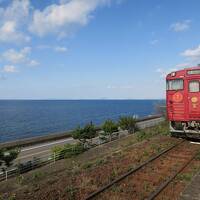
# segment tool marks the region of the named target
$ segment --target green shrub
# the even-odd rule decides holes
[[[83,145],[84,144],[78,143],[76,144],[67,144],[63,146],[59,146],[53,147],[53,149],[52,150],[56,157],[56,159],[69,158],[77,155],[85,151],[85,149]]]
[[[16,149],[0,149],[0,167],[4,162],[6,166],[6,167],[10,167],[12,164],[12,163],[17,157],[20,151],[17,147]]]
[[[110,142],[112,138],[112,135],[113,133],[118,131],[118,126],[111,120],[106,120],[102,126],[102,128],[104,132],[103,134],[102,132],[102,135],[107,136],[109,136]]]
[[[97,134],[97,132],[93,124],[92,125],[92,121],[91,123],[86,125],[82,128],[79,126],[73,131],[72,136],[74,139],[78,139],[80,142],[84,144],[84,146],[90,141],[88,140],[92,141],[90,140],[95,137]]]
[[[136,125],[136,120],[137,122],[136,118],[134,118],[130,116],[126,116],[124,117],[120,117],[119,122],[118,122],[120,127],[122,130],[126,130],[131,134],[133,133],[138,129]]]

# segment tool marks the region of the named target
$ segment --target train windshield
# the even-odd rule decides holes
[[[167,90],[182,90],[183,88],[183,79],[177,79],[173,80],[167,80]]]
[[[193,80],[195,81],[190,81],[189,84],[189,92],[199,92],[200,90],[200,86],[199,81]]]

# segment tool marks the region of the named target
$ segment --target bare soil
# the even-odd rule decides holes
[[[97,199],[113,200],[120,199],[118,200],[129,199],[133,199],[137,200],[146,198],[154,191],[164,182],[177,171],[195,155],[200,148],[199,145],[194,145],[187,142],[182,144],[176,148],[167,153],[166,155],[159,158],[149,164],[134,174],[129,176],[125,179],[112,187],[108,190],[107,190],[96,198]],[[162,195],[160,193],[160,199],[166,198],[173,199],[170,191]],[[174,192],[173,196],[180,194],[180,189]]]

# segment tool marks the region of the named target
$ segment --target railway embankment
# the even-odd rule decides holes
[[[163,197],[168,197],[168,199],[177,199],[191,180],[194,175],[199,171],[200,161],[198,152],[200,147],[189,142],[185,142],[179,139],[169,137],[168,123],[162,121],[160,124],[150,128],[146,128],[134,134],[128,135],[122,138],[96,147],[76,156],[64,159],[37,169],[0,183],[0,199],[27,199],[31,200],[36,199],[50,200],[61,199],[86,199],[89,195],[114,181],[120,177],[146,162],[150,159],[179,143],[182,142],[179,146],[169,151],[169,154],[163,155],[161,160],[156,160],[137,174],[135,174],[136,178],[129,177],[121,184],[113,186],[105,193],[103,197],[111,199],[125,199],[122,194],[129,195],[125,197],[130,200],[130,196],[135,195],[136,199],[143,199],[153,192],[172,175],[182,167],[182,164],[184,164],[195,155],[191,161],[160,194],[156,199],[163,199]],[[93,199],[100,198],[100,196]]]

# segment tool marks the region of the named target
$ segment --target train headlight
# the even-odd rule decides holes
[[[172,77],[176,76],[176,72],[172,72],[171,75]]]

